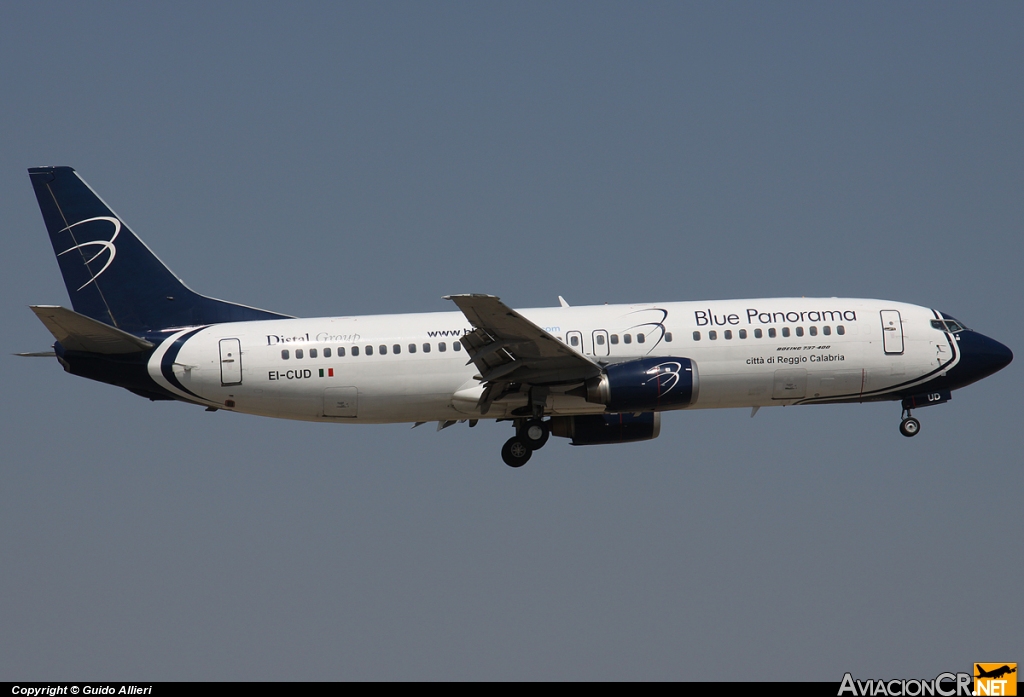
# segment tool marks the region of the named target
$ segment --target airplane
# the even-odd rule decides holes
[[[1012,668],[1008,665],[1004,665],[991,671],[987,671],[981,668],[981,664],[975,664],[975,667],[978,673],[973,677],[980,678],[993,678],[997,679],[1009,674],[1016,672],[1016,667]]]
[[[446,295],[458,310],[432,313],[300,318],[207,297],[194,292],[175,276],[70,166],[29,168],[28,172],[73,308],[48,305],[30,306],[55,339],[52,353],[66,372],[124,388],[149,400],[175,400],[217,410],[289,419],[335,423],[438,423],[438,430],[466,421],[472,428],[483,418],[509,422],[515,430],[500,452],[509,467],[522,467],[553,435],[580,445],[625,443],[657,438],[665,410],[744,407],[754,415],[763,406],[901,401],[900,433],[911,438],[921,429],[911,410],[949,402],[952,391],[991,375],[1012,362],[1011,350],[939,310],[887,300],[840,298],[773,298],[572,307],[559,295],[559,307],[514,310],[491,294]]]

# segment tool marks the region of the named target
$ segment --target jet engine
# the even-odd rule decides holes
[[[699,390],[697,366],[691,359],[672,357],[648,357],[606,366],[603,374],[587,381],[584,388],[577,388],[579,396],[584,396],[588,402],[606,405],[608,412],[631,412],[660,411],[687,408],[696,402]]]

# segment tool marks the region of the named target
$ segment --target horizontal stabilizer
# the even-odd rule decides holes
[[[80,351],[102,354],[124,354],[145,351],[153,348],[154,344],[104,323],[59,306],[29,306],[32,310],[65,350]]]

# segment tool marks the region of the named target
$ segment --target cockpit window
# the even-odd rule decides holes
[[[950,319],[946,319],[944,320],[932,320],[931,325],[933,328],[955,334],[966,330],[966,328],[957,321]]]

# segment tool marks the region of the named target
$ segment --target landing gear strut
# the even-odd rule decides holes
[[[910,409],[904,409],[901,422],[899,428],[900,433],[906,437],[912,437],[918,434],[921,428],[920,422],[915,418],[910,415]]]

